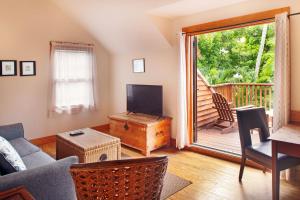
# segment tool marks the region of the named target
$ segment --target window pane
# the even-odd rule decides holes
[[[56,84],[56,106],[59,107],[71,106],[82,105],[86,107],[87,107],[91,104],[90,100],[92,95],[92,91],[90,86],[91,82],[70,82],[72,83],[64,82],[59,82],[57,83]]]
[[[54,55],[55,67],[54,72],[54,76],[55,80],[77,80],[82,79],[86,80],[91,79],[91,61],[90,54],[86,51],[63,50],[56,50]]]

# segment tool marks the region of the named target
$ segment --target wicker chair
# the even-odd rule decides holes
[[[133,159],[109,161],[83,164],[75,164],[71,166],[70,171],[74,181],[78,200],[85,200],[104,199],[108,200],[113,199],[127,199],[138,200],[142,199],[147,200],[159,200],[161,193],[168,162],[168,158],[165,156],[161,157],[153,157]]]

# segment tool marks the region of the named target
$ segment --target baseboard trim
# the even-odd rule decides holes
[[[172,138],[171,138],[170,142],[170,146],[176,148],[176,139]]]
[[[183,149],[190,151],[215,158],[224,160],[232,162],[239,164],[241,163],[241,157],[236,155],[228,154],[230,153],[221,152],[203,147],[195,145],[192,145]],[[247,166],[252,167],[258,169],[264,170],[264,167],[250,160],[247,160],[246,163]]]
[[[33,144],[38,145],[42,145],[44,144],[56,142],[56,135],[52,135],[48,136],[32,139],[29,141]],[[109,131],[109,124],[102,124],[104,125],[94,126],[96,127],[91,127],[91,128],[101,132],[108,133]]]
[[[104,125],[94,126],[96,127],[91,127],[91,128],[100,132],[109,133],[109,124],[102,124]]]
[[[48,136],[34,139],[30,140],[31,143],[37,145],[41,145],[49,143],[52,143],[56,141],[56,135],[50,135],[52,136]]]
[[[291,110],[290,117],[290,121],[293,122],[299,122],[300,124],[300,111],[295,111]]]

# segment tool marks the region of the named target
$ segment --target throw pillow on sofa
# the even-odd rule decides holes
[[[0,170],[3,174],[7,174],[15,172],[20,171],[26,170],[26,167],[24,163],[19,155],[12,145],[4,138],[0,136],[0,166],[1,170]]]

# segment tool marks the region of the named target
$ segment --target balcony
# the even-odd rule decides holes
[[[239,136],[237,128],[228,133],[224,133],[219,129],[213,126],[213,123],[219,118],[217,110],[213,108],[212,95],[213,92],[217,92],[223,95],[231,106],[233,108],[250,105],[260,107],[264,107],[269,115],[272,116],[272,109],[273,83],[230,83],[215,85],[209,85],[203,76],[198,71],[197,88],[197,137],[196,144],[236,154],[240,154],[240,145]],[[259,141],[259,135],[255,131],[252,136],[254,143]],[[272,124],[270,116],[270,125]]]
[[[231,102],[234,107],[239,107],[249,105],[253,105],[259,107],[263,107],[267,110],[271,110],[272,108],[272,99],[273,87],[273,83],[225,83],[227,84],[223,84],[210,86],[214,91],[219,93],[223,95],[227,100],[229,102]]]

